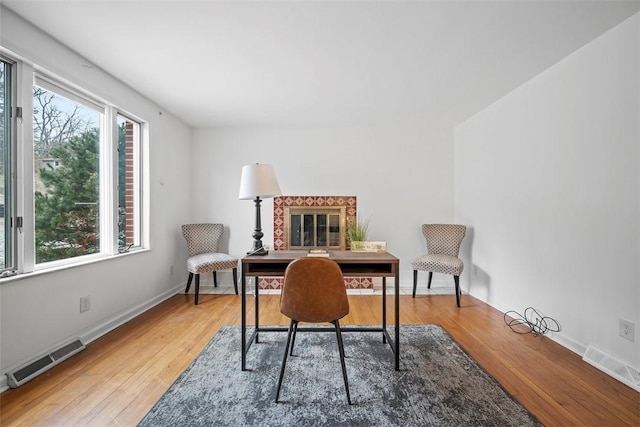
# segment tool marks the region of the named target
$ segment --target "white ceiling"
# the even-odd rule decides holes
[[[81,55],[195,127],[272,125],[323,126],[358,124],[415,116],[457,124],[640,10],[639,1],[342,1],[62,1],[20,1],[1,1],[5,5]]]

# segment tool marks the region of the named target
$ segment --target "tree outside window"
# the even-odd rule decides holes
[[[100,251],[100,189],[99,166],[101,113],[47,89],[35,86],[33,91],[34,105],[34,148],[35,226],[36,264],[96,253]]]

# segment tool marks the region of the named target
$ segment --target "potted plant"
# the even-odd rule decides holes
[[[353,222],[347,225],[346,232],[346,237],[352,251],[356,251],[362,248],[363,244],[367,239],[368,230],[369,224],[369,220],[361,221],[356,218]]]
[[[363,221],[356,219],[354,222],[349,224],[346,229],[346,236],[351,252],[369,252],[386,253],[387,249],[387,244],[383,241],[368,241],[367,239],[369,223],[369,220]]]

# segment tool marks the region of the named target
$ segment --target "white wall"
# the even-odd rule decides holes
[[[463,276],[465,289],[502,311],[513,310],[521,312],[531,305],[561,322],[562,332],[552,337],[581,354],[589,344],[633,365],[640,366],[639,222],[640,218],[639,154],[640,90],[639,19],[636,15],[584,47],[460,125],[455,130],[455,210],[457,219],[470,225],[472,230],[465,256],[471,275]],[[617,336],[619,317],[636,323],[636,342],[630,342]]]
[[[453,137],[451,127],[438,129],[422,119],[407,119],[375,125],[320,129],[278,128],[207,129],[195,131],[193,164],[195,196],[193,211],[198,213],[200,220],[223,222],[228,228],[230,252],[241,257],[251,248],[255,209],[252,201],[238,200],[240,172],[243,165],[256,162],[273,164],[283,195],[356,195],[358,203],[358,212],[361,218],[370,218],[369,239],[387,241],[389,251],[400,259],[402,287],[411,284],[411,260],[427,250],[420,229],[421,223],[433,221],[450,221],[453,217]],[[273,199],[266,199],[262,205],[263,243],[273,246]]]
[[[16,365],[21,364],[49,349],[76,336],[92,339],[119,323],[173,293],[182,286],[186,249],[179,228],[181,223],[189,220],[189,175],[191,131],[186,125],[154,104],[98,69],[81,67],[87,62],[5,9],[0,7],[0,25],[1,45],[63,78],[79,85],[117,106],[146,120],[150,126],[150,230],[151,250],[50,273],[0,281],[0,370],[2,374]],[[86,295],[91,296],[91,310],[79,314],[79,298]],[[169,265],[175,265],[175,276],[169,276]]]

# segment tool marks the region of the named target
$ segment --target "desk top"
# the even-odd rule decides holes
[[[364,262],[370,262],[374,263],[385,262],[398,263],[399,259],[390,253],[362,252],[355,252],[344,250],[329,250],[329,259],[332,259],[339,263]],[[249,255],[242,258],[242,263],[267,263],[289,261],[307,256],[308,251],[302,250],[274,251],[272,250],[266,255],[261,256],[257,255]]]
[[[377,276],[395,276],[398,271],[399,259],[390,253],[356,252],[336,250],[329,250],[329,258],[337,262],[340,266],[345,276],[355,276],[360,278],[363,274]],[[307,256],[307,251],[301,250],[292,250],[288,251],[270,251],[269,254],[263,256],[253,255],[242,257],[243,274],[248,275],[254,275],[267,276],[271,274],[275,276],[282,275],[288,264],[293,260]]]

